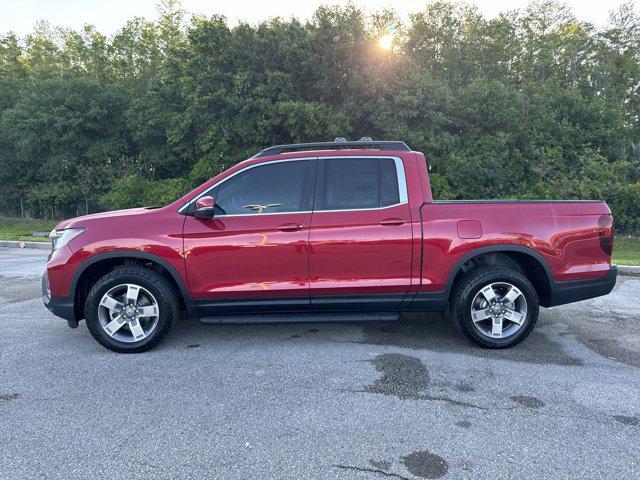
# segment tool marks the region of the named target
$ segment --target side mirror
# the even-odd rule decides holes
[[[203,196],[196,200],[195,205],[194,216],[198,218],[212,218],[214,215],[215,204],[212,196]]]

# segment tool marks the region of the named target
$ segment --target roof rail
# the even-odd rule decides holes
[[[339,137],[333,142],[324,142],[304,143],[283,145],[279,145],[267,148],[254,155],[254,158],[277,155],[287,152],[303,150],[332,149],[376,149],[394,151],[403,151],[408,152],[412,150],[403,142],[399,141],[375,141],[368,137],[364,137],[357,141],[347,141],[343,137]]]

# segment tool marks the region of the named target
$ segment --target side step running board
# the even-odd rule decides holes
[[[364,312],[362,313],[316,313],[262,314],[250,314],[226,315],[204,316],[200,318],[201,323],[206,324],[234,324],[238,325],[249,324],[268,324],[291,323],[332,323],[355,322],[389,322],[398,321],[400,313],[376,313]]]

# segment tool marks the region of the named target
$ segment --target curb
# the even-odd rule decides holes
[[[50,242],[44,242],[22,241],[0,241],[0,248],[18,248],[25,249],[23,248],[33,249],[50,250],[51,246]]]
[[[618,265],[618,271],[619,275],[628,276],[640,276],[640,266],[624,266]]]

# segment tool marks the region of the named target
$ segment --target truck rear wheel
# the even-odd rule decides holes
[[[536,290],[526,277],[518,271],[507,267],[487,266],[475,269],[462,279],[453,292],[452,303],[452,316],[457,322],[464,334],[475,343],[484,347],[497,349],[511,347],[523,341],[535,327],[539,312],[539,303]]]
[[[136,353],[148,350],[157,345],[170,330],[179,313],[179,302],[174,290],[164,277],[148,268],[138,267],[124,267],[116,269],[100,278],[92,287],[85,302],[85,317],[89,331],[98,342],[110,350],[122,353]]]

